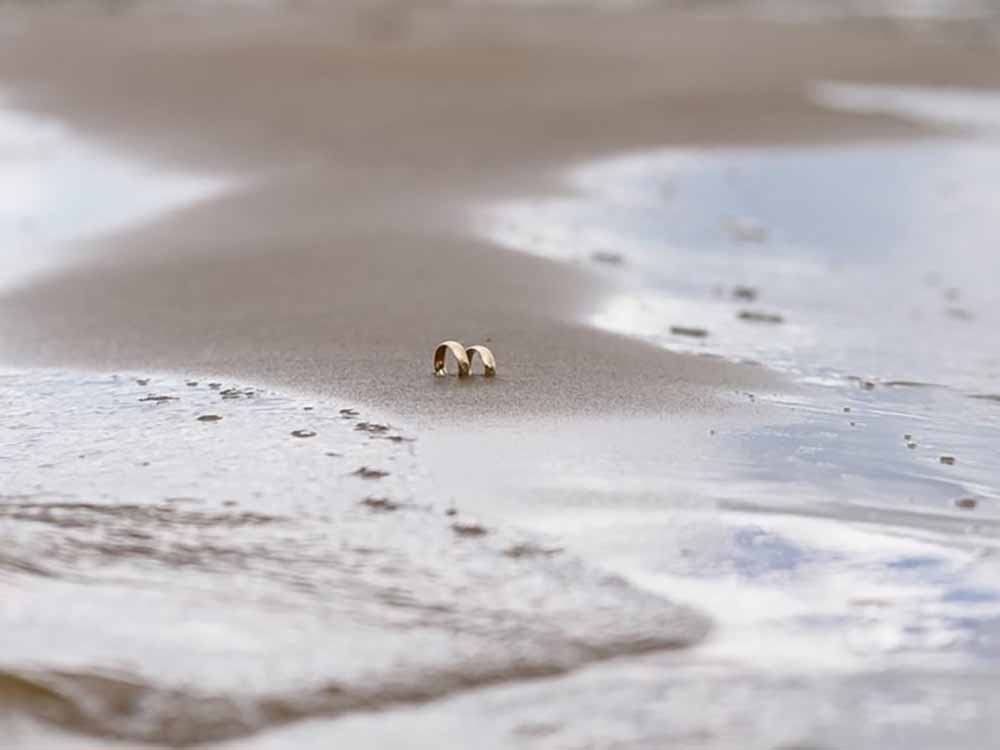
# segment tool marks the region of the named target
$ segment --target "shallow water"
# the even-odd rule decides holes
[[[511,439],[569,470],[528,479],[536,505],[507,511],[650,591],[667,592],[709,614],[716,626],[709,642],[697,649],[696,664],[727,664],[733,683],[720,685],[712,709],[688,708],[684,715],[710,732],[705,745],[725,748],[737,735],[750,746],[770,747],[789,741],[848,747],[982,747],[983,737],[1000,737],[991,697],[1000,689],[1000,407],[1000,300],[995,285],[999,270],[1000,100],[988,95],[823,84],[815,95],[828,104],[969,126],[971,136],[908,143],[810,148],[675,150],[638,154],[583,167],[570,175],[573,194],[492,205],[473,214],[476,228],[507,247],[589,267],[616,289],[589,315],[593,325],[677,350],[758,362],[787,374],[796,387],[789,393],[737,395],[758,412],[753,424],[709,417],[669,425],[633,419],[626,435],[619,424],[499,426],[495,449]],[[799,684],[813,706],[741,736],[731,714],[774,711],[790,698],[784,680]],[[866,701],[873,722],[864,732],[838,718],[846,692]],[[664,737],[680,717],[664,708]],[[507,467],[501,475],[531,476],[531,467]],[[685,694],[662,679],[657,688]]]
[[[179,174],[159,166],[125,159],[113,151],[82,139],[60,123],[26,115],[7,107],[0,96],[0,291],[26,282],[34,275],[74,259],[74,246],[90,238],[148,220],[169,211],[219,193],[227,187],[229,181],[213,176]]]
[[[334,722],[319,720],[255,736],[245,748],[352,746],[407,747],[463,746],[472,735],[481,747],[883,748],[981,748],[1000,735],[996,703],[1000,690],[1000,576],[996,557],[1000,519],[992,509],[966,509],[925,497],[909,478],[871,477],[837,464],[839,451],[814,461],[815,446],[839,442],[795,413],[767,403],[751,418],[729,415],[620,420],[579,418],[536,422],[494,420],[479,429],[471,448],[469,433],[437,430],[422,451],[443,489],[463,488],[463,505],[492,518],[547,534],[549,543],[616,573],[640,588],[688,603],[710,616],[713,630],[694,648],[584,668],[561,677],[469,692],[421,707],[401,707],[388,716],[353,715]],[[835,471],[842,477],[837,489],[824,476]]]
[[[979,480],[966,483],[967,490],[997,494],[985,479],[995,468],[994,446],[1000,413],[1000,308],[994,279],[1000,278],[1000,224],[1000,139],[1000,99],[993,96],[827,85],[816,90],[819,100],[854,109],[883,110],[975,125],[979,137],[886,145],[759,149],[667,150],[585,166],[569,177],[577,192],[567,197],[510,202],[475,215],[479,229],[508,247],[588,266],[616,283],[618,291],[593,310],[589,318],[597,327],[643,338],[672,349],[758,362],[787,373],[804,386],[802,402],[789,405],[811,412],[834,432],[863,434],[872,470],[899,462],[897,447],[915,441],[918,456],[930,449],[957,459],[953,467],[912,469],[947,482],[979,470]],[[876,449],[872,429],[899,433]],[[885,417],[873,426],[872,414]]]
[[[70,732],[177,746],[251,733],[302,718],[417,703],[474,687],[564,672],[597,660],[687,645],[704,637],[705,619],[551,547],[544,538],[480,521],[448,498],[439,496],[417,457],[420,441],[348,405],[292,398],[264,390],[160,376],[140,378],[32,370],[0,373],[0,463],[4,469],[0,519],[0,730],[5,746],[38,742],[25,717],[44,720]]]

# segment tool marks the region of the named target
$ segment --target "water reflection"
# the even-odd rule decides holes
[[[581,170],[575,182],[583,192],[575,197],[509,204],[483,218],[484,230],[507,246],[567,260],[589,262],[593,253],[612,251],[623,255],[623,267],[607,271],[630,289],[606,302],[592,317],[599,327],[650,338],[676,349],[706,350],[759,360],[803,374],[876,375],[888,380],[926,381],[988,391],[998,387],[1000,342],[989,334],[1000,322],[992,279],[1000,275],[1000,256],[993,248],[998,237],[1000,149],[987,143],[931,142],[905,145],[761,151],[670,152],[638,156]],[[768,230],[766,241],[746,241],[732,229],[748,217]],[[670,325],[696,325],[709,329],[708,340],[693,342],[671,334]],[[747,296],[733,295],[737,288],[751,291]]]
[[[154,165],[136,163],[84,140],[64,126],[5,109],[0,98],[0,288],[22,283],[27,277],[73,255],[67,244],[83,241],[101,233],[149,220],[160,214],[218,193],[229,183],[221,178],[181,175]]]
[[[453,462],[460,455],[463,470],[454,479],[469,489],[471,476],[489,490],[465,489],[467,501],[550,534],[554,543],[592,559],[647,589],[689,603],[712,617],[714,637],[698,650],[700,660],[726,662],[742,669],[810,676],[936,667],[945,671],[997,667],[1000,622],[1000,575],[996,563],[1000,526],[994,486],[985,481],[999,467],[982,463],[950,477],[932,449],[923,454],[904,445],[896,418],[866,413],[860,420],[879,426],[866,433],[830,430],[831,413],[790,407],[787,402],[759,404],[774,423],[742,426],[727,417],[672,417],[668,434],[658,419],[630,419],[627,428],[613,420],[494,424],[475,451],[490,456],[515,440],[528,454],[548,456],[544,467],[510,458],[501,469],[463,449],[461,435],[437,436],[436,449]],[[980,503],[975,509],[959,509],[953,500],[976,492]],[[895,452],[899,456],[873,471],[873,458]],[[531,503],[501,500],[507,496],[524,498],[526,484]]]
[[[510,248],[584,265],[605,276],[614,292],[590,314],[594,325],[675,349],[758,361],[792,376],[792,393],[734,395],[754,405],[759,419],[749,426],[702,419],[679,444],[665,445],[656,425],[593,425],[601,440],[588,447],[628,480],[602,484],[598,468],[537,480],[536,491],[557,509],[540,522],[563,543],[583,549],[643,586],[694,603],[718,623],[715,640],[700,653],[755,669],[810,673],[939,668],[956,676],[973,664],[996,676],[1000,645],[1000,453],[1000,337],[999,277],[1000,207],[1000,99],[990,95],[825,85],[817,95],[828,104],[973,126],[976,138],[810,148],[675,150],[639,154],[581,168],[571,176],[575,194],[494,206],[474,217],[481,231]],[[579,424],[570,436],[547,424],[537,452],[559,465],[573,464],[560,446],[581,441]],[[678,335],[690,327],[707,329],[706,337]],[[520,442],[532,438],[511,424]]]
[[[600,302],[590,319],[601,328],[645,338],[670,348],[758,361],[787,372],[812,388],[800,407],[838,416],[827,424],[835,435],[849,430],[840,408],[860,407],[865,417],[883,412],[909,415],[890,427],[913,433],[925,421],[924,437],[949,452],[965,451],[959,466],[994,468],[991,442],[996,436],[998,412],[988,398],[964,398],[1000,395],[1000,308],[995,279],[1000,277],[1000,224],[1000,146],[987,136],[974,140],[934,140],[886,145],[750,150],[669,151],[641,154],[585,167],[572,174],[576,195],[495,206],[475,217],[481,230],[508,247],[591,266],[614,281],[616,292]],[[841,86],[837,97],[910,114],[935,109],[950,118],[969,118],[1000,131],[1000,98],[982,94],[935,94],[913,91]],[[876,461],[859,453],[865,476],[878,477],[899,458],[884,449]],[[891,426],[883,419],[854,427],[864,436]],[[595,252],[621,256],[614,268],[593,260]],[[693,329],[705,329],[705,337],[682,335]]]

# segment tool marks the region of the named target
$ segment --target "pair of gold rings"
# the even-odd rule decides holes
[[[480,345],[465,347],[456,341],[448,340],[439,344],[435,351],[434,358],[434,371],[436,376],[442,377],[448,374],[446,368],[446,358],[448,351],[452,354],[457,364],[459,377],[466,377],[471,374],[472,364],[478,355],[483,364],[484,377],[494,377],[496,373],[496,362],[493,354],[487,347]]]

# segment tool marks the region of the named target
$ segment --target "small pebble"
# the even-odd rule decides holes
[[[738,313],[738,319],[746,321],[773,324],[779,324],[784,321],[783,317],[777,314],[743,310]]]
[[[178,400],[177,397],[161,395],[156,395],[150,394],[138,400],[141,402],[150,402],[161,403],[172,400]]]
[[[906,442],[906,447],[911,450],[916,448],[917,447],[917,443],[910,441]]]
[[[942,455],[939,460],[941,464],[950,465],[955,465],[956,461],[955,457],[952,456]]]
[[[976,508],[977,504],[976,500],[972,498],[962,498],[955,501],[955,505],[959,508],[964,509],[972,509]]]
[[[733,288],[732,293],[732,298],[747,301],[755,301],[758,295],[757,291],[754,287],[738,285]]]
[[[597,262],[612,265],[622,265],[624,261],[624,257],[619,253],[608,251],[596,251],[591,254],[591,259]]]
[[[243,397],[247,398],[251,398],[255,396],[255,392],[251,389],[243,390],[233,387],[220,391],[220,396],[224,399],[231,400]]]
[[[363,479],[379,479],[389,475],[389,472],[370,468],[366,466],[362,466],[353,473]]]
[[[201,422],[216,422],[222,420],[221,415],[209,414],[198,416],[197,420]]]
[[[293,436],[299,438],[310,438],[316,436],[317,433],[315,431],[304,429],[295,430],[290,433]]]
[[[503,552],[504,556],[515,559],[542,557],[550,557],[563,551],[559,548],[547,548],[529,543],[520,543],[507,548]]]
[[[391,512],[396,510],[400,507],[399,504],[387,498],[368,497],[361,501],[361,505],[365,506],[371,510],[379,512]]]
[[[947,316],[956,320],[969,321],[974,319],[974,314],[970,311],[963,308],[953,307],[945,310]]]
[[[679,326],[670,326],[670,334],[698,338],[703,338],[707,337],[709,333],[707,329],[695,327]]]
[[[483,526],[473,523],[465,524],[458,522],[452,524],[451,528],[457,535],[465,537],[477,537],[486,535],[488,532]]]
[[[414,438],[409,438],[399,435],[389,435],[385,436],[375,436],[395,443],[410,442],[414,441]]]

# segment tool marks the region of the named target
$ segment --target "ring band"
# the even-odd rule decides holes
[[[438,345],[434,355],[434,371],[436,376],[442,377],[447,375],[446,362],[447,351],[451,352],[458,365],[458,377],[467,377],[470,373],[470,362],[465,348],[457,342],[449,340]],[[492,355],[490,357],[492,361]]]
[[[494,377],[496,374],[496,364],[494,356],[490,349],[484,346],[477,345],[466,348],[466,352],[470,363],[470,369],[475,360],[477,353],[483,364],[485,377]]]

